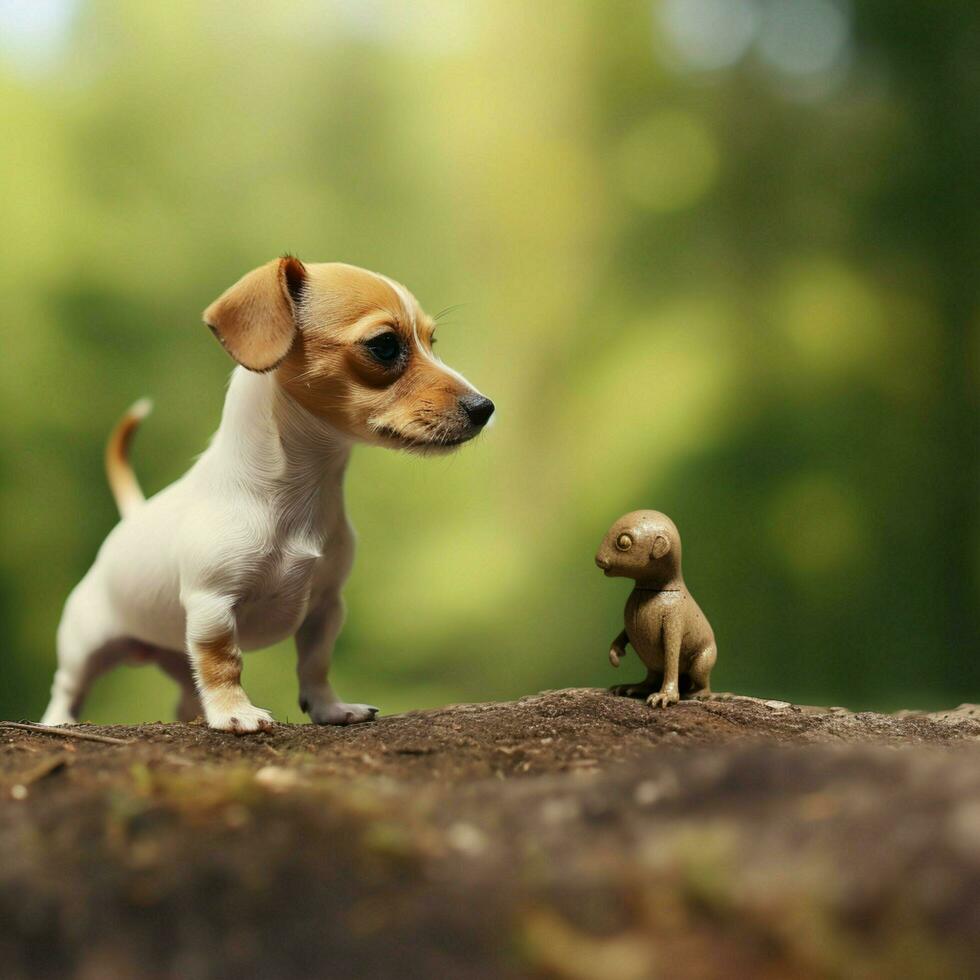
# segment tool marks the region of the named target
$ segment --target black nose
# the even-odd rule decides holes
[[[461,397],[459,401],[471,423],[481,427],[485,425],[493,414],[495,407],[492,401],[479,394],[470,394]]]

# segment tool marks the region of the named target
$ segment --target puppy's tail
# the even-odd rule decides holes
[[[140,424],[152,409],[152,401],[144,398],[133,404],[117,423],[108,440],[105,451],[105,466],[109,485],[123,519],[142,504],[145,499],[134,472],[129,462],[129,451],[132,439]]]

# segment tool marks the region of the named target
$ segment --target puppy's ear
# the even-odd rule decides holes
[[[662,534],[657,534],[654,539],[651,554],[653,559],[659,559],[665,556],[670,549],[670,543],[667,537]]]
[[[203,319],[225,348],[238,363],[251,370],[262,372],[272,370],[284,359],[293,344],[297,332],[296,309],[307,275],[306,269],[298,259],[287,256],[268,263],[247,274],[227,290],[204,311]]]

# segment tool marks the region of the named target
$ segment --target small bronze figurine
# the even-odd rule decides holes
[[[689,697],[710,693],[710,673],[716,661],[717,651],[712,628],[694,599],[686,589],[681,570],[681,542],[676,526],[666,515],[650,509],[628,513],[611,526],[594,560],[607,576],[632,578],[636,583],[625,607],[625,629],[613,640],[609,655],[611,665],[618,666],[629,642],[647,668],[647,676],[644,682],[617,686],[611,689],[615,694],[647,698],[648,705],[665,707],[680,700],[682,694]]]

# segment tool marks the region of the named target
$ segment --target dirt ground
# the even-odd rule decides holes
[[[658,710],[594,689],[549,692],[509,703],[465,705],[394,716],[349,729],[279,724],[272,733],[240,738],[210,732],[200,724],[75,729],[127,740],[127,745],[71,740],[0,727],[0,972],[3,977],[155,978],[406,977],[700,978],[705,977],[963,977],[980,975],[980,709],[970,705],[944,714],[887,716],[726,697]]]

